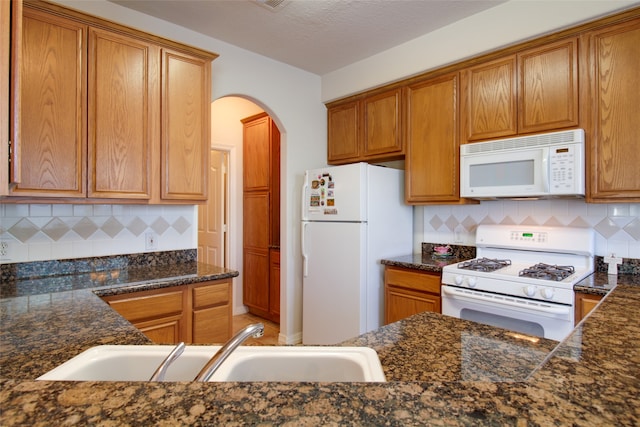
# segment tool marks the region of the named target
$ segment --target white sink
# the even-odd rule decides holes
[[[209,381],[298,381],[321,382],[382,382],[386,380],[376,352],[367,347],[262,346],[241,346],[235,350],[212,377]],[[53,369],[36,379],[41,380],[86,381],[147,381],[159,365],[174,347],[170,345],[129,346],[125,345],[105,345],[91,348]],[[165,377],[165,381],[192,381],[201,369],[221,346],[187,346],[181,356],[170,365]]]
[[[220,367],[212,377],[210,381],[297,381],[320,382],[382,382],[386,380],[376,352],[372,349],[364,347],[311,347],[299,346],[293,347],[271,346],[263,347],[239,347]]]

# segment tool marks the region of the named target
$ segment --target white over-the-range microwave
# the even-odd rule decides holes
[[[464,144],[460,146],[460,197],[489,200],[500,198],[544,198],[567,197],[585,197],[585,171],[584,146],[585,138],[583,128],[571,130],[474,143]]]

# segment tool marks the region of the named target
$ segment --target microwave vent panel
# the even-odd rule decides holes
[[[523,148],[540,147],[565,144],[570,143],[584,142],[584,129],[573,129],[573,130],[549,133],[541,134],[483,142],[465,144],[461,145],[461,154],[474,154],[507,150],[513,150]]]

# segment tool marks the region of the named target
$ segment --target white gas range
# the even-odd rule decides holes
[[[574,285],[594,272],[594,231],[587,228],[555,227],[516,225],[479,225],[476,234],[476,259],[443,267],[442,275],[442,313],[448,315],[508,329],[528,335],[537,336],[561,341],[574,329]]]

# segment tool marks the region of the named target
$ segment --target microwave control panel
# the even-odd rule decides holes
[[[573,192],[578,188],[583,186],[584,177],[579,174],[585,169],[581,166],[582,158],[581,146],[577,144],[570,144],[565,146],[549,147],[549,179],[550,191],[553,193],[560,193]]]

